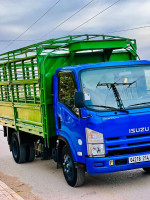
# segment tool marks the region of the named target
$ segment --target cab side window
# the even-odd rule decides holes
[[[58,75],[58,92],[59,102],[67,106],[70,110],[78,115],[78,110],[75,106],[74,99],[74,95],[77,90],[77,89],[73,76],[74,75],[70,72],[59,72]]]

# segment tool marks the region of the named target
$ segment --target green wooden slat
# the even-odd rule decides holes
[[[2,67],[3,73],[4,81],[7,81],[6,76],[5,70],[5,66],[3,64],[3,69]],[[7,88],[6,87],[8,86],[5,86],[7,85],[3,86],[5,93],[4,91],[5,95],[5,100],[7,100]]]
[[[35,60],[31,59],[31,63],[32,73],[32,79],[35,79],[35,74],[34,65],[34,61]],[[33,84],[33,88],[34,96],[34,102],[36,105],[36,86],[37,85]]]
[[[26,84],[24,84],[24,91],[25,103],[27,102],[27,97]],[[24,65],[24,61],[22,59],[22,68],[23,78],[25,81],[25,74]]]
[[[1,99],[3,102],[3,94],[2,89],[2,85],[0,85],[0,89]],[[1,81],[1,75],[2,75],[0,70],[0,83]]]
[[[17,120],[17,110],[14,106],[14,86],[12,85],[10,85],[11,89],[12,103],[13,110],[14,114],[14,124],[17,131],[18,129],[18,128],[16,124]],[[12,64],[9,63],[8,67],[9,77],[9,81],[11,84],[12,78]]]
[[[10,84],[9,81],[2,81],[1,80],[0,85],[19,85],[32,84],[38,84],[39,82],[39,80],[37,79],[32,79],[34,80],[30,79],[31,80],[12,80],[12,81]]]
[[[30,75],[29,68],[28,66],[25,67],[26,71],[25,69],[25,75],[27,76],[24,76],[28,79],[30,79]],[[28,84],[27,87],[27,95],[30,99],[31,97],[31,85]],[[28,99],[27,100],[28,102]]]
[[[4,65],[4,68],[6,81],[9,81],[9,74],[7,72],[8,65]],[[8,85],[4,86],[6,87],[7,94],[7,98],[9,102],[10,100],[9,87]]]
[[[8,58],[4,59],[6,60],[6,62],[0,63],[0,66],[4,64],[16,62],[23,61],[21,60],[25,61],[23,60],[29,60],[31,58],[36,58],[36,55],[32,56],[31,56],[23,58],[18,58],[14,59],[14,58],[8,61]],[[3,58],[2,60],[4,60]],[[1,59],[0,58],[0,60],[1,60]]]
[[[13,69],[14,73],[15,80],[17,80],[17,75],[15,62],[13,63],[13,67],[14,71]],[[17,102],[19,102],[19,98],[18,85],[14,86],[16,87],[16,91],[14,92],[16,92]]]

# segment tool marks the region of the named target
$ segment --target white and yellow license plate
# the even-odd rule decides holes
[[[148,155],[143,155],[137,156],[129,157],[129,163],[137,163],[150,161],[150,154],[146,154]]]

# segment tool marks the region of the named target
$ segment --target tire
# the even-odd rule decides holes
[[[146,167],[148,168],[143,168],[143,169],[146,173],[150,173],[150,167]]]
[[[17,133],[13,133],[12,138],[11,144],[12,154],[14,159],[16,163],[22,163],[26,162],[26,146],[22,145],[19,145],[19,143]]]
[[[85,178],[85,172],[84,168],[78,167],[77,168],[75,167],[73,159],[70,151],[68,147],[66,145],[63,147],[62,154],[62,163],[63,173],[66,180],[69,185],[73,187],[78,187],[82,185],[83,185]]]
[[[26,157],[26,161],[29,162],[30,162],[34,161],[35,157],[35,150],[34,143],[30,144],[28,144],[26,148],[27,153]]]

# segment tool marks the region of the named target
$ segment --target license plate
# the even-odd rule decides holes
[[[145,155],[137,156],[129,157],[129,163],[137,163],[150,161],[150,154]]]

